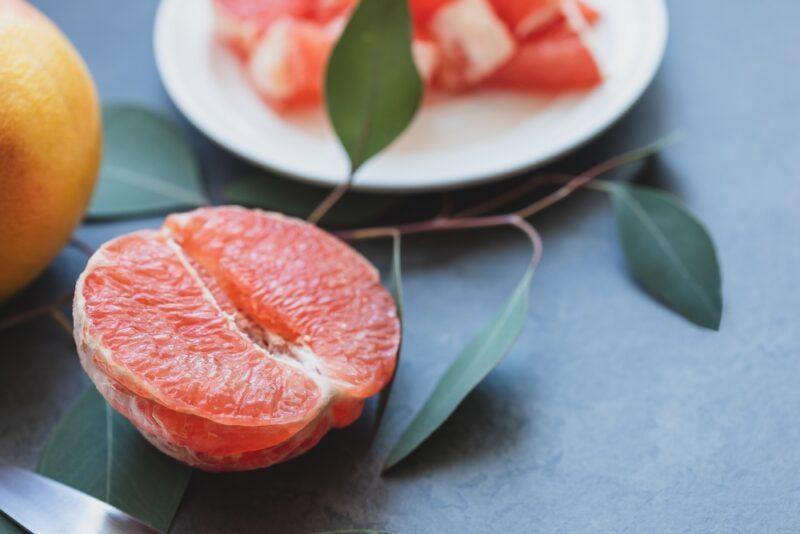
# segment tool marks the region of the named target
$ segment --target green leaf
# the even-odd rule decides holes
[[[401,325],[401,330],[403,327],[403,302],[402,289],[401,260],[401,236],[398,232],[393,235],[392,260],[392,266],[387,284],[396,304],[398,315]],[[402,347],[402,334],[399,348],[398,349],[394,372],[389,382],[380,394],[373,427],[373,439],[377,434],[384,417],[400,362],[400,358]]]
[[[513,293],[495,318],[478,333],[448,369],[428,399],[404,432],[390,453],[384,465],[384,472],[395,466],[409,455],[435,431],[455,410],[463,400],[491,371],[511,348],[525,324],[533,269],[529,268]]]
[[[250,175],[227,184],[223,191],[223,195],[228,202],[275,211],[305,219],[325,197],[328,191],[313,186],[272,176],[264,173]],[[401,199],[397,196],[350,193],[334,206],[326,216],[326,220],[335,226],[350,226],[374,220],[387,211]]]
[[[412,31],[407,0],[362,0],[351,17],[331,56],[327,67],[325,88],[327,108],[332,125],[350,159],[352,176],[363,163],[386,147],[405,130],[412,120],[420,104],[423,92],[423,85],[413,60],[411,47]]]
[[[88,218],[114,218],[157,213],[185,207],[193,207],[207,203],[201,184],[199,166],[191,149],[180,130],[167,119],[147,109],[131,105],[110,105],[104,107],[104,155],[98,184],[88,210]]]
[[[192,470],[161,453],[146,441],[128,421],[109,406],[94,387],[90,387],[56,426],[49,438],[39,462],[38,472],[105,501],[162,532],[167,532],[189,482]]]
[[[20,527],[14,522],[9,518],[4,515],[5,514],[0,513],[0,534],[25,534],[26,531]]]
[[[665,192],[646,187],[614,183],[603,183],[602,188],[610,194],[625,255],[635,277],[647,291],[689,320],[701,326],[715,330],[719,328],[722,310],[721,280],[720,269],[712,240],[703,226],[676,197]]]

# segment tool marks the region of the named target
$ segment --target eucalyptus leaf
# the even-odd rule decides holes
[[[132,105],[110,105],[104,107],[104,153],[98,184],[88,210],[89,218],[115,218],[163,212],[179,208],[208,204],[201,183],[199,165],[189,145],[179,129],[167,119],[147,109]]]
[[[618,229],[626,258],[635,277],[646,290],[687,319],[701,326],[715,330],[719,328],[722,310],[721,280],[720,269],[712,240],[704,227],[675,196],[653,188],[606,182],[601,185],[611,196]]]
[[[50,436],[40,459],[38,472],[107,502],[158,530],[164,533],[168,530],[188,484],[192,470],[161,453],[146,441],[128,421],[109,406],[95,388],[90,386],[58,424]]]
[[[510,349],[522,330],[526,319],[533,269],[529,268],[510,297],[495,318],[476,335],[445,373],[426,402],[406,429],[390,453],[384,465],[384,472],[395,466],[409,455],[435,431],[455,410],[464,399],[489,373],[501,360]]]
[[[412,120],[420,104],[423,93],[423,85],[414,63],[411,46],[412,30],[407,0],[361,0],[345,28],[332,53],[327,66],[325,86],[327,110],[334,129],[350,159],[352,176],[363,163],[386,147],[403,132]]]
[[[260,173],[247,176],[228,183],[223,190],[223,195],[228,202],[275,211],[302,218],[308,216],[327,194],[326,190],[304,184]],[[351,193],[342,198],[326,215],[326,221],[335,226],[350,226],[374,220],[387,211],[399,201],[400,197],[395,196]]]
[[[402,330],[403,324],[403,300],[402,289],[401,260],[401,237],[399,233],[394,233],[393,238],[391,270],[387,284],[396,304],[398,315]],[[389,382],[380,394],[373,427],[373,437],[377,434],[384,417],[400,362],[400,358],[402,347],[402,336],[398,349],[394,372]]]
[[[20,527],[13,521],[9,518],[4,515],[5,514],[0,513],[0,534],[25,534],[26,531]]]

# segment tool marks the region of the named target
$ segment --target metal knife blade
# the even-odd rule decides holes
[[[110,505],[93,497],[53,480],[26,470],[0,463],[0,510],[24,528],[36,534],[157,534],[157,531]]]

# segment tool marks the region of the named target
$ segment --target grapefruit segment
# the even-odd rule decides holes
[[[455,0],[440,8],[433,16],[430,25],[431,33],[439,43],[442,57],[442,63],[437,81],[444,87],[450,89],[461,89],[474,85],[483,80],[511,57],[515,48],[515,43],[511,35],[501,20],[496,16],[487,0]]]
[[[562,19],[523,42],[509,61],[492,74],[488,81],[490,85],[508,88],[554,93],[575,90],[588,89],[594,87],[602,82],[602,74],[594,56],[567,20]]]
[[[561,12],[561,0],[490,0],[492,6],[498,15],[518,37],[525,37],[541,29],[558,18]]]
[[[276,21],[284,16],[304,18],[310,16],[313,12],[315,2],[311,0],[214,0],[214,7],[216,15],[216,31],[218,38],[235,52],[242,57],[247,57],[258,38]]]
[[[331,28],[317,23],[285,17],[275,22],[269,29],[256,43],[247,64],[247,73],[261,96],[276,109],[281,110],[318,103],[321,99],[323,89],[324,75],[327,60],[339,31],[340,24],[331,23]]]
[[[285,341],[297,344],[301,351],[311,351],[323,364],[327,375],[338,381],[340,386],[359,397],[367,397],[376,393],[393,372],[395,351],[399,334],[395,308],[390,295],[381,287],[377,270],[356,252],[331,235],[301,221],[275,215],[254,217],[252,211],[240,208],[200,209],[190,214],[169,217],[165,225],[180,246],[215,278],[242,313]]]
[[[77,285],[75,303],[75,333],[82,365],[109,403],[134,423],[148,439],[168,454],[197,467],[214,470],[230,470],[262,467],[288,458],[313,446],[330,427],[348,425],[359,416],[365,398],[379,391],[392,375],[399,341],[399,324],[391,295],[380,285],[377,272],[363,257],[335,237],[301,221],[239,207],[208,208],[169,217],[162,230],[137,232],[108,242],[92,257]]]

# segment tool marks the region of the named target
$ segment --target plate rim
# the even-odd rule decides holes
[[[650,0],[656,9],[660,37],[644,73],[623,104],[619,105],[605,113],[600,120],[568,142],[526,162],[498,165],[497,170],[489,173],[483,171],[461,172],[458,178],[434,181],[430,183],[405,185],[393,183],[384,185],[356,180],[351,185],[351,189],[365,192],[388,193],[434,192],[474,187],[516,176],[539,168],[576,151],[602,134],[627,114],[639,101],[652,83],[664,59],[669,35],[669,18],[665,0]],[[152,42],[156,66],[162,84],[171,101],[188,121],[203,134],[223,149],[255,166],[289,179],[324,187],[334,187],[344,182],[344,177],[336,179],[290,170],[275,164],[239,145],[212,125],[180,96],[182,92],[172,78],[171,71],[166,65],[168,54],[165,45],[167,26],[165,13],[170,5],[183,0],[161,0],[157,8],[154,22]]]

